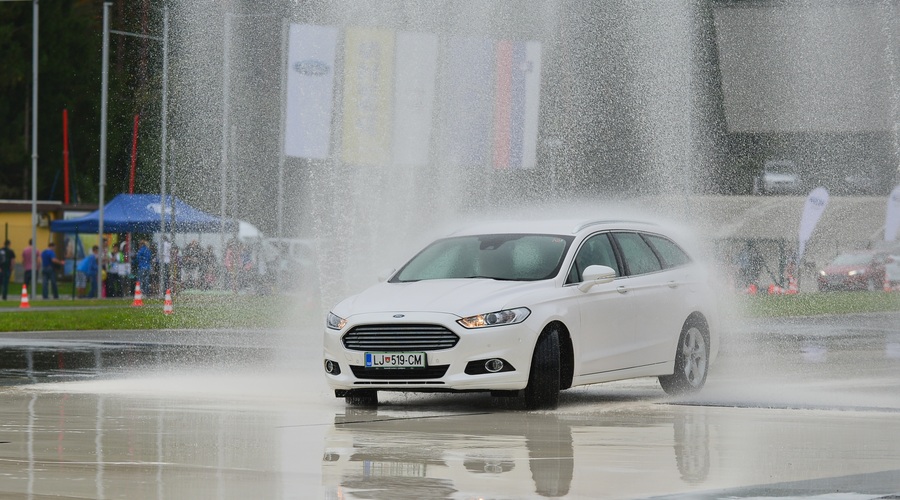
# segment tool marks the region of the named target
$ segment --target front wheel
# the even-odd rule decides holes
[[[554,327],[543,333],[539,339],[535,348],[532,360],[528,384],[524,390],[525,408],[529,410],[540,409],[554,409],[558,406],[560,387],[560,359],[559,332]]]
[[[667,394],[674,395],[687,394],[697,392],[705,385],[709,364],[709,338],[704,327],[693,321],[688,321],[684,326],[680,336],[675,359],[675,370],[672,375],[662,376],[658,378],[660,385]]]

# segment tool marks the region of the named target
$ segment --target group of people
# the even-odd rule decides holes
[[[174,293],[182,289],[211,289],[219,285],[236,292],[243,289],[257,289],[264,280],[256,278],[265,268],[259,261],[252,247],[234,239],[228,242],[219,261],[212,246],[203,247],[196,239],[181,248],[164,237],[158,243],[144,239],[133,245],[130,254],[124,240],[109,247],[104,238],[103,245],[94,245],[86,256],[76,262],[74,270],[75,296],[88,298],[126,296],[134,292],[135,283],[140,282],[143,293],[158,294],[170,288]],[[24,271],[23,282],[30,288],[33,273],[37,272],[42,285],[41,296],[59,298],[58,279],[64,268],[66,255],[57,253],[54,242],[49,242],[46,248],[36,254],[35,269],[32,268],[32,253],[37,251],[30,242],[19,255],[10,246],[8,239],[0,251],[0,290],[3,300],[8,300],[8,292],[17,262],[21,262]],[[162,291],[158,286],[162,281]]]
[[[57,276],[58,271],[65,263],[56,253],[54,241],[49,242],[47,247],[35,257],[37,269],[32,269],[32,262],[34,249],[32,240],[29,240],[28,245],[22,252],[21,258],[24,271],[23,283],[30,285],[34,271],[41,271],[42,297],[47,300],[51,293],[54,298],[59,299]],[[15,261],[17,257],[15,251],[10,248],[11,241],[5,240],[4,245],[0,251],[0,294],[5,302],[8,298],[9,284],[11,280]]]

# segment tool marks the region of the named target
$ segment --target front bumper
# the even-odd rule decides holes
[[[527,384],[533,350],[539,332],[529,326],[528,320],[518,324],[468,330],[457,324],[458,316],[440,313],[404,313],[402,320],[396,319],[394,312],[353,316],[340,331],[326,328],[324,338],[324,361],[336,363],[341,373],[325,373],[330,388],[340,391],[354,389],[368,389],[410,391],[479,391],[524,389]],[[355,327],[363,325],[406,325],[411,324],[439,325],[451,331],[460,338],[452,348],[425,351],[427,368],[365,368],[365,350],[352,350],[345,347],[342,341],[343,336]],[[496,358],[502,359],[507,367],[495,374],[484,370],[472,370],[474,366]],[[401,350],[406,351],[419,351],[415,348]]]

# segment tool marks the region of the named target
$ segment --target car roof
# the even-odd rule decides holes
[[[609,229],[652,230],[659,227],[655,223],[647,221],[618,219],[538,219],[536,220],[502,220],[479,223],[465,227],[451,233],[451,236],[458,236],[480,234],[556,234],[560,235],[577,234],[583,231],[591,231]]]

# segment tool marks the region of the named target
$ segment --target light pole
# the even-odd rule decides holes
[[[36,290],[37,250],[37,226],[38,222],[37,209],[38,143],[37,141],[38,127],[38,40],[39,14],[39,0],[31,0],[33,4],[33,36],[32,59],[32,139],[31,143],[32,149],[32,182],[31,189],[32,193],[31,208],[31,235],[32,249],[30,258],[32,272],[30,286],[30,292],[33,296]],[[28,0],[0,0],[1,2],[24,1]]]
[[[162,43],[163,61],[161,112],[161,146],[160,167],[161,171],[160,228],[161,235],[165,235],[166,191],[167,140],[167,102],[168,66],[168,5],[163,6],[163,37],[127,32],[109,29],[108,13],[112,3],[104,2],[103,65],[101,119],[100,184],[100,206],[99,237],[102,244],[103,238],[103,213],[106,166],[106,113],[108,97],[108,39],[110,33],[154,40]],[[160,289],[161,293],[165,282],[165,266],[163,258],[159,258],[160,276]],[[103,282],[98,271],[98,291]],[[163,247],[161,238],[159,247]]]

